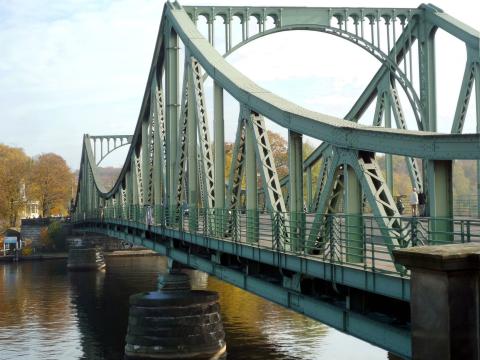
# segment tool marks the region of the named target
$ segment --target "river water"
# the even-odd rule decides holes
[[[166,271],[166,259],[162,257],[118,257],[107,259],[107,270],[100,272],[67,272],[65,260],[0,264],[0,359],[89,359],[122,359],[124,343],[128,320],[128,296],[134,293],[156,289],[158,274]],[[226,333],[228,360],[243,359],[247,360],[264,359],[388,359],[386,352],[369,344],[343,334],[318,322],[262,299],[198,271],[189,271],[194,288],[208,289],[219,292],[222,316]]]

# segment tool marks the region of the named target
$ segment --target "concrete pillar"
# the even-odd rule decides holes
[[[479,283],[480,255],[480,244],[453,244],[449,245],[417,247],[393,251],[395,262],[402,264],[411,270],[411,298],[410,302],[411,314],[412,354],[414,360],[432,359],[441,360],[463,359],[462,360],[476,359],[480,357],[479,319],[480,313]]]

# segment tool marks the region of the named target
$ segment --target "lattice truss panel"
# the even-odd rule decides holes
[[[234,145],[229,180],[226,197],[227,199],[226,204],[229,211],[239,206],[242,187],[242,183],[245,167],[245,156],[246,134],[246,120],[243,116],[243,112],[240,112]]]
[[[185,69],[188,71],[184,71],[184,76],[182,89],[183,89],[182,95],[180,117],[179,139],[177,153],[177,170],[178,170],[175,182],[176,186],[176,202],[177,206],[180,206],[182,200],[183,188],[185,181],[186,162],[187,154],[187,132],[188,110],[188,73],[189,69],[188,67],[189,63],[185,62]]]
[[[191,67],[193,74],[194,90],[196,106],[196,116],[197,116],[202,162],[203,167],[201,173],[204,177],[205,191],[207,194],[207,199],[208,208],[213,209],[215,206],[214,179],[214,172],[213,153],[211,146],[207,113],[205,100],[204,96],[203,79],[201,72],[201,67],[199,63],[196,59],[192,58],[191,63]]]
[[[265,187],[264,192],[266,193],[270,209],[278,212],[285,213],[286,209],[276,168],[273,153],[271,149],[264,118],[260,115],[258,113],[252,112],[250,116],[249,126],[252,127],[256,142],[256,148],[255,148],[258,161],[258,165],[261,169],[262,181]]]

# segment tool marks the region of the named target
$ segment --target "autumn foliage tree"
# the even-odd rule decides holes
[[[25,201],[25,179],[28,175],[31,161],[21,148],[15,148],[0,144],[0,220],[3,220],[3,224],[12,227],[16,226],[18,214],[20,210],[24,205]]]
[[[65,213],[68,208],[68,203],[71,196],[71,191],[73,176],[68,166],[63,158],[53,153],[47,153],[39,156],[34,162],[32,167],[31,186],[31,195],[40,202],[41,216],[46,217],[54,214]]]

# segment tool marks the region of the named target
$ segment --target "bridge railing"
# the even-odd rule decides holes
[[[236,209],[232,210],[218,209],[188,208],[132,205],[124,209],[120,207],[109,207],[75,215],[73,220],[79,222],[92,220],[114,223],[140,224],[160,228],[169,228],[200,236],[220,239],[273,250],[284,253],[292,253],[334,263],[362,268],[366,270],[391,273],[399,273],[390,255],[393,249],[413,246],[476,242],[480,242],[480,220],[467,218],[460,219],[417,217],[399,217],[397,229],[386,229],[382,218],[369,215],[328,214],[323,216],[317,235],[313,239],[309,236],[314,223],[314,214],[306,213],[284,213]]]

